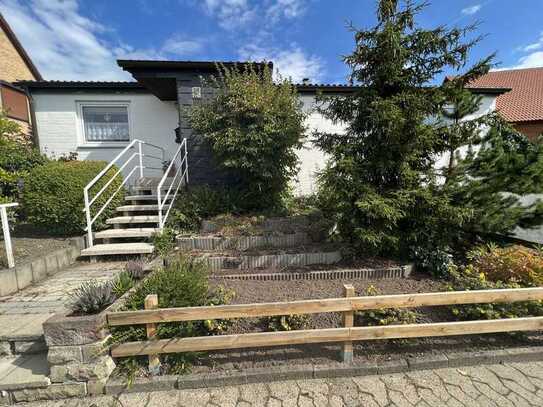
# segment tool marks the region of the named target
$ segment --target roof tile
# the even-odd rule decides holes
[[[511,88],[511,91],[501,95],[497,99],[496,108],[505,119],[510,122],[515,122],[538,121],[543,120],[543,67],[539,68],[535,68],[495,71],[492,71],[472,82],[468,87],[477,88]]]

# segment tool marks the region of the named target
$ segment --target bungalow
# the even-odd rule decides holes
[[[499,95],[496,101],[496,110],[510,123],[520,132],[524,134],[529,138],[534,139],[543,133],[543,67],[535,68],[493,71],[479,78],[469,85],[470,87],[481,88],[511,88],[510,92]]]
[[[80,159],[96,159],[110,161],[132,140],[138,139],[164,149],[164,161],[170,161],[180,139],[187,138],[191,184],[215,184],[228,182],[215,164],[210,149],[199,135],[193,133],[185,116],[186,109],[195,103],[199,103],[211,94],[211,89],[202,87],[202,78],[208,77],[216,72],[215,62],[184,61],[118,60],[119,67],[132,74],[136,82],[111,82],[23,81],[17,83],[31,94],[35,111],[37,136],[40,149],[49,156],[61,156],[76,152]],[[342,131],[342,126],[331,122],[315,110],[317,91],[333,96],[352,92],[355,88],[347,85],[313,84],[303,83],[296,85],[303,107],[308,114],[307,125],[309,130]],[[324,166],[325,156],[309,142],[299,152],[301,166],[295,185],[295,191],[299,194],[309,194],[315,190],[315,173]],[[495,110],[497,98],[504,90],[486,87],[473,91],[483,95],[480,114]],[[149,170],[158,176],[161,172],[154,162]],[[227,66],[235,63],[226,61]],[[236,62],[243,65],[249,62]]]

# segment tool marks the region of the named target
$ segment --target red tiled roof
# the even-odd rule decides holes
[[[543,67],[539,68],[534,68],[498,71],[492,71],[469,84],[469,88],[511,88],[511,91],[498,96],[496,104],[496,108],[505,119],[509,122],[539,121],[543,120]]]

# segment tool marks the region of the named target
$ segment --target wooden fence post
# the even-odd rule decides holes
[[[149,372],[153,375],[158,374],[160,369],[160,360],[158,354],[149,355]],[[158,309],[158,296],[155,294],[149,294],[145,299],[144,305],[146,310],[149,309]],[[151,340],[156,339],[157,326],[156,323],[150,323],[146,324],[147,339]]]
[[[342,356],[343,362],[348,363],[353,363],[353,345],[352,341],[347,341],[343,343]],[[343,313],[343,324],[345,328],[352,328],[354,324],[354,311],[347,311]],[[349,284],[344,284],[344,296],[347,298],[355,296],[355,290],[353,285]]]

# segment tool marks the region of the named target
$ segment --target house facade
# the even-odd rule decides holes
[[[494,71],[490,72],[471,83],[469,87],[482,88],[509,88],[511,91],[501,94],[496,101],[496,109],[504,119],[513,125],[517,130],[533,140],[543,133],[543,67],[535,68]]]
[[[42,80],[40,73],[24,49],[7,22],[0,12],[0,110],[4,111],[8,118],[19,124],[22,130],[19,141],[28,143],[31,142],[32,130],[31,101],[25,91],[19,87],[13,85],[13,82],[23,80]]]

